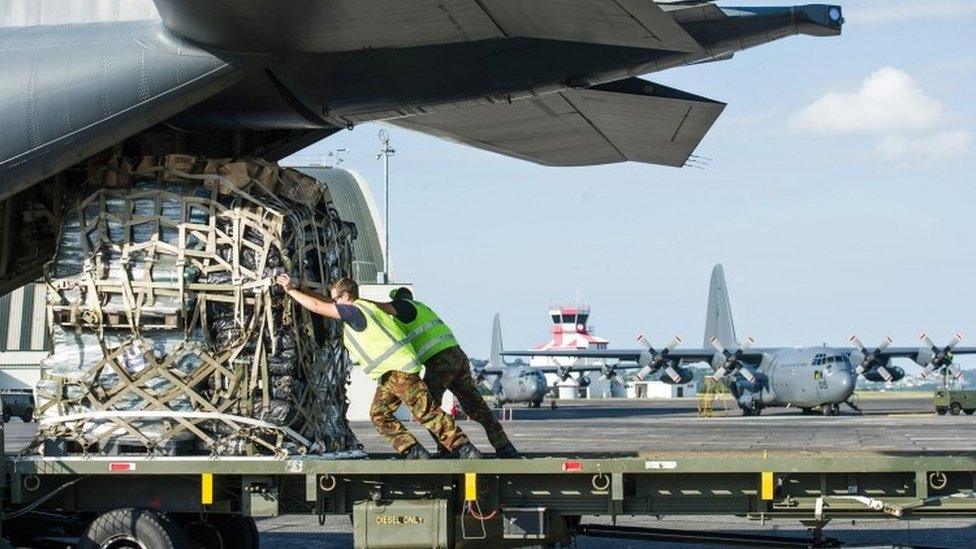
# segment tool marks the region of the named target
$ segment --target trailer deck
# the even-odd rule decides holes
[[[976,517],[976,452],[764,452],[645,452],[638,455],[534,455],[518,460],[446,461],[407,461],[377,457],[352,461],[300,456],[287,458],[119,457],[13,458],[7,465],[10,484],[9,511],[41,502],[36,508],[72,514],[99,513],[118,508],[150,508],[172,513],[228,513],[259,517],[295,514],[354,515],[357,544],[374,547],[496,544],[568,539],[581,516],[668,515],[736,515],[758,520],[792,519],[818,530],[834,519],[915,519]],[[487,539],[474,540],[469,529],[484,528]],[[504,531],[516,521],[520,531]]]
[[[938,521],[976,518],[976,455],[971,442],[972,417],[937,418],[934,413],[878,411],[869,415],[826,418],[785,414],[766,417],[697,419],[672,410],[664,414],[629,404],[629,417],[591,405],[592,418],[581,422],[574,411],[552,412],[507,424],[522,449],[540,447],[545,451],[525,454],[524,460],[406,461],[374,451],[383,446],[362,427],[367,448],[375,452],[367,459],[331,459],[327,457],[213,457],[85,456],[51,457],[7,455],[7,513],[22,513],[16,521],[24,521],[27,509],[88,521],[99,514],[121,508],[150,509],[176,517],[309,515],[321,517],[351,515],[356,545],[372,547],[489,546],[562,542],[579,533],[659,539],[663,532],[582,524],[582,517],[674,516],[741,517],[758,521],[798,521],[813,532],[812,543],[833,519]],[[11,450],[20,446],[31,426],[14,423],[7,426],[21,437]],[[624,448],[617,452],[591,451],[596,448]],[[930,427],[937,420],[940,432],[933,434]],[[569,414],[566,423],[552,413]],[[566,447],[590,450],[566,452]]]

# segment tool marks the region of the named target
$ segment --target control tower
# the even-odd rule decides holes
[[[550,328],[551,338],[548,342],[534,347],[533,350],[559,350],[606,349],[610,341],[591,334],[588,322],[590,314],[589,306],[582,304],[571,304],[550,308],[549,315],[552,323]],[[564,381],[554,374],[546,374],[548,384],[558,387],[558,399],[593,398],[604,398],[614,396],[623,396],[624,390],[617,379],[605,380],[599,379],[599,374],[592,374],[587,378],[580,379],[577,374]],[[530,366],[580,366],[598,363],[595,359],[560,357],[531,357]]]

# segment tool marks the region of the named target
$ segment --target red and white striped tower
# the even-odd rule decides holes
[[[558,350],[603,349],[607,348],[609,341],[591,334],[588,322],[590,311],[589,306],[573,304],[551,308],[549,312],[551,323],[551,339],[547,342],[532,348],[536,350]],[[558,357],[531,357],[530,364],[534,366],[575,366],[588,365],[591,359],[582,359]],[[559,388],[559,399],[576,398],[579,384],[574,377],[563,381],[553,374],[547,374],[547,380],[550,385],[556,384]],[[591,375],[590,380],[595,381],[597,376]]]

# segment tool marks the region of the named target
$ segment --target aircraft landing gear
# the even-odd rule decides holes
[[[555,400],[551,400],[550,403],[550,409],[554,410],[557,408],[557,404]],[[970,413],[972,412],[968,412],[966,413]]]
[[[822,414],[825,416],[833,416],[837,414],[838,410],[834,405],[830,404],[823,404],[821,408],[822,408]]]
[[[742,408],[742,416],[761,416],[761,408]]]
[[[541,407],[542,401],[530,401],[528,404],[529,408],[539,408]]]

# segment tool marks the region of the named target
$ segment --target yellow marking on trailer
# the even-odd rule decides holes
[[[761,499],[764,501],[769,501],[773,499],[773,472],[769,471],[763,471],[761,474]]]
[[[201,473],[201,504],[205,505],[209,505],[213,503],[213,473]]]
[[[466,502],[472,502],[477,500],[477,473],[465,473],[465,489],[464,496]]]

